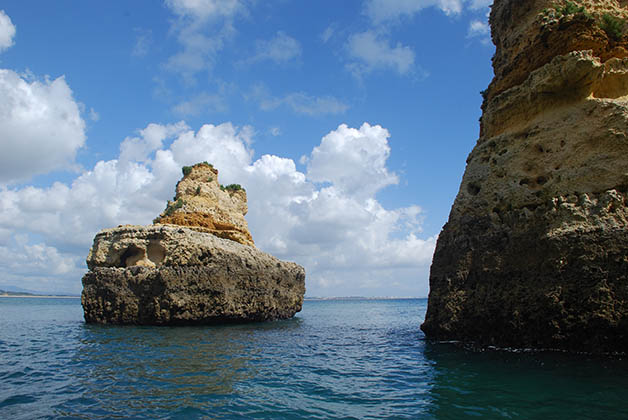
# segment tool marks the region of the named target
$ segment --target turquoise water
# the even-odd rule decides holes
[[[372,418],[445,419],[480,418],[526,419],[628,419],[628,361],[549,353],[469,352],[449,344],[428,343],[418,328],[425,314],[426,300],[375,300],[307,301],[295,320],[220,327],[112,327],[84,325],[79,299],[0,298],[0,419],[61,418],[265,418]]]

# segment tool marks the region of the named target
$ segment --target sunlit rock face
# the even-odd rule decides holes
[[[248,210],[246,191],[235,185],[224,187],[218,182],[218,170],[208,163],[200,163],[190,167],[186,167],[184,177],[177,183],[175,196],[168,204],[165,210],[154,220],[154,224],[174,224],[188,227],[247,245],[254,245],[245,217]]]
[[[281,261],[255,248],[244,217],[247,210],[245,191],[235,186],[221,187],[217,181],[218,172],[206,163],[184,169],[185,176],[177,185],[175,198],[152,226],[123,226],[104,230],[97,234],[87,260],[89,271],[83,278],[82,302],[86,323],[171,325],[274,320],[291,317],[301,309],[305,290],[305,270],[295,263]]]
[[[457,340],[483,345],[561,349],[599,353],[624,352],[628,349],[628,210],[625,203],[628,190],[628,43],[623,21],[628,15],[628,1],[544,1],[495,0],[491,15],[492,36],[497,49],[493,62],[495,77],[484,96],[480,138],[467,160],[467,167],[448,221],[440,234],[431,269],[428,311],[422,329],[430,339]]]

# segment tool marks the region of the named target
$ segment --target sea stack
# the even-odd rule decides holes
[[[493,64],[495,77],[484,94],[479,140],[468,158],[465,174],[448,220],[439,237],[431,269],[428,308],[422,329],[430,340],[453,340],[485,346],[549,349],[596,353],[625,353],[628,349],[628,163],[628,38],[627,34],[628,0],[547,1],[495,0],[489,19],[496,49]]]
[[[183,168],[183,177],[176,186],[176,195],[152,226],[138,226],[126,225],[104,230],[97,234],[87,260],[89,270],[83,278],[82,303],[86,322],[108,324],[181,325],[273,320],[291,317],[301,309],[305,290],[305,270],[295,263],[281,261],[255,248],[245,217],[248,208],[246,192],[238,185],[221,186],[218,181],[218,170],[206,162]]]

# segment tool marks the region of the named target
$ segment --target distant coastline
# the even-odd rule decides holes
[[[0,290],[0,298],[80,298],[80,295],[51,295],[39,293],[15,292]]]
[[[344,296],[332,297],[307,297],[307,296],[303,299],[306,301],[311,301],[334,300],[408,300],[427,299],[427,297],[392,297],[388,296],[376,297],[351,296]]]

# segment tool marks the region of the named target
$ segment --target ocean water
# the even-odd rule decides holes
[[[450,344],[428,343],[418,328],[425,315],[426,300],[356,300],[306,301],[302,312],[291,320],[257,324],[199,327],[125,327],[85,325],[79,299],[0,298],[0,419],[65,418],[182,418],[242,419],[343,418],[454,419],[473,418],[536,419],[628,419],[628,360],[551,353],[509,352],[500,351],[470,352]]]

